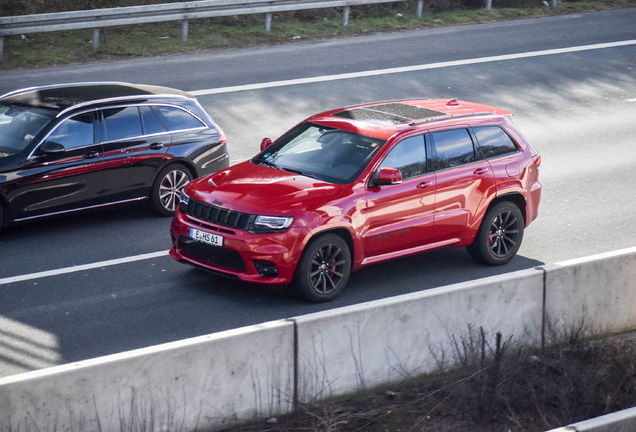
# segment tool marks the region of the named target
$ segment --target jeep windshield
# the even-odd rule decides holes
[[[0,104],[0,156],[12,155],[17,153],[26,148],[32,141],[55,116],[55,112],[39,108],[10,104]]]
[[[380,139],[342,130],[305,122],[299,125],[285,134],[258,156],[252,159],[253,163],[260,164],[314,178],[331,183],[340,184],[347,184],[353,182],[362,172],[373,157],[386,141]]]

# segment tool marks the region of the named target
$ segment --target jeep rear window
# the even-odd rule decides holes
[[[516,152],[518,149],[516,145],[504,130],[497,126],[486,126],[482,127],[474,127],[472,128],[479,143],[483,156],[487,159],[507,154]]]

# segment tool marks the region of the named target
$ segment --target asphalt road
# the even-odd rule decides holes
[[[0,377],[11,374],[303,314],[634,246],[636,245],[636,173],[636,9],[605,12],[283,45],[31,70],[0,71],[0,93],[27,86],[64,82],[114,80],[164,85],[196,92],[203,106],[226,131],[233,163],[254,155],[263,136],[276,137],[302,119],[321,110],[368,101],[417,97],[458,98],[497,106],[514,112],[515,121],[542,154],[541,180],[544,186],[539,218],[528,228],[519,255],[506,266],[493,268],[475,264],[463,249],[441,250],[369,267],[353,274],[342,297],[328,304],[316,305],[285,296],[280,289],[270,289],[225,279],[176,263],[165,254],[169,247],[169,220],[156,217],[145,206],[137,204],[12,227],[0,232]]]

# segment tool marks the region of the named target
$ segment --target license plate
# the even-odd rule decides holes
[[[202,231],[194,228],[190,228],[190,237],[198,241],[208,244],[221,247],[223,246],[223,237],[218,235]]]

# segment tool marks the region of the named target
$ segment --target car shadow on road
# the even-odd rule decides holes
[[[356,304],[482,278],[531,268],[545,264],[539,261],[519,255],[504,266],[486,266],[473,261],[463,248],[450,248],[424,253],[373,265],[352,273],[345,289],[341,296],[328,303],[316,304],[288,295],[283,287],[269,287],[228,278],[198,269],[183,273],[184,289],[192,290],[204,298],[208,297],[211,302],[228,302],[234,304],[241,304],[243,308],[254,308],[254,312],[264,318],[278,319]],[[271,307],[275,308],[272,313],[261,314]]]
[[[0,235],[0,240],[25,239],[32,237],[40,237],[49,235],[68,235],[74,232],[97,228],[112,229],[142,222],[151,219],[168,220],[168,218],[162,218],[153,213],[147,203],[143,202],[123,204],[46,217],[17,223],[8,227],[4,227]]]

